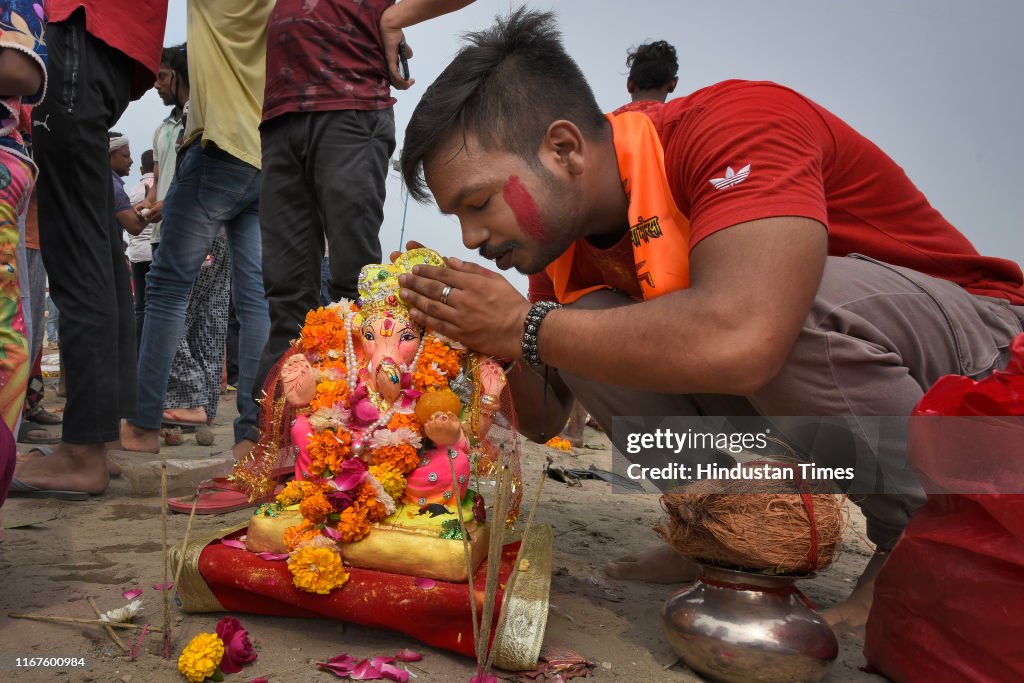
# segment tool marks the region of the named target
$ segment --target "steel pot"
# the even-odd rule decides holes
[[[706,677],[727,683],[784,683],[821,681],[838,654],[838,643],[828,624],[808,606],[806,599],[795,586],[796,579],[809,577],[773,576],[725,569],[704,565],[696,580],[671,596],[666,602],[662,614],[667,637],[673,649],[689,667]]]

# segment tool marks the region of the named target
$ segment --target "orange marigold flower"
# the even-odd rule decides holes
[[[307,521],[305,521],[301,524],[286,528],[283,535],[283,539],[288,550],[292,551],[300,544],[313,539],[317,537],[320,533],[318,529]]]
[[[395,431],[403,427],[408,428],[422,437],[422,427],[414,413],[395,413],[387,424],[388,430]]]
[[[572,446],[569,441],[559,436],[555,436],[546,442],[546,446],[550,448],[569,452],[572,450]]]
[[[334,309],[319,308],[306,314],[306,320],[301,333],[301,345],[304,350],[322,357],[332,350],[338,350],[344,348],[345,331],[343,317]]]
[[[418,466],[420,458],[418,451],[411,445],[407,443],[379,447],[373,451],[374,464],[388,466],[404,475],[409,473]]]
[[[284,488],[276,497],[276,501],[283,506],[289,506],[300,502],[303,499],[302,482],[298,480],[291,480],[286,484]]]
[[[288,566],[292,574],[294,585],[301,590],[319,594],[328,594],[334,589],[340,587],[346,583],[349,577],[349,572],[344,567],[340,553],[335,549],[326,547],[308,546],[294,551],[288,561]]]
[[[337,433],[330,429],[311,435],[308,447],[308,451],[311,461],[309,468],[310,474],[316,477],[322,477],[338,471],[341,464],[351,454],[351,435],[346,429]]]
[[[321,492],[304,499],[300,505],[300,512],[305,520],[314,525],[320,525],[325,521],[328,515],[334,511],[332,504],[328,500]]]
[[[341,513],[337,528],[340,535],[339,542],[346,543],[356,542],[366,536],[370,531],[370,522],[367,517],[369,511],[364,507],[351,506]]]
[[[321,380],[317,385],[315,394],[309,406],[314,412],[322,408],[326,408],[330,409],[343,402],[348,395],[349,389],[347,382],[344,380],[328,380]]]

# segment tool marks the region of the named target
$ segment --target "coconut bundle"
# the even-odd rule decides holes
[[[700,562],[750,571],[770,571],[780,574],[803,574],[827,568],[837,556],[844,524],[841,496],[820,488],[810,491],[798,482],[771,480],[700,480],[661,495],[661,504],[668,517],[653,529],[677,551]]]

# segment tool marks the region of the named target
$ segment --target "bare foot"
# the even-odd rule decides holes
[[[121,445],[124,450],[146,453],[158,454],[160,451],[159,434],[159,430],[152,430],[139,427],[129,422],[123,422],[121,429]]]
[[[52,453],[45,457],[38,457],[16,464],[14,476],[24,483],[42,489],[57,489],[98,494],[105,492],[109,482],[109,476],[106,463],[106,448],[104,444],[83,445],[62,443],[55,446]]]
[[[865,626],[872,603],[875,581],[888,556],[887,552],[876,552],[865,568],[854,590],[846,600],[822,612],[822,616],[839,638],[854,638],[863,640],[865,635]]]
[[[248,439],[244,439],[236,443],[232,448],[232,452],[236,461],[240,461],[246,457],[252,450],[256,444],[254,441]]]
[[[41,458],[46,457],[47,453],[40,448],[33,448],[25,453],[18,453],[16,459],[17,463],[27,462]],[[107,465],[108,473],[111,478],[119,478],[122,474],[122,470],[117,464],[107,459]],[[120,442],[106,442],[107,449],[114,448],[120,449]],[[117,444],[115,447],[110,444]]]
[[[694,580],[699,572],[698,565],[666,544],[659,544],[634,555],[623,556],[606,564],[605,571],[608,576],[619,579],[641,581],[652,583],[682,583]]]

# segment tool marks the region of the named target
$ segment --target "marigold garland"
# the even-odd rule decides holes
[[[215,674],[223,658],[225,650],[223,641],[214,633],[200,633],[191,640],[180,656],[178,662],[178,670],[191,683],[200,683]]]
[[[317,385],[315,395],[309,406],[312,411],[316,411],[323,408],[332,409],[342,404],[347,397],[349,392],[349,387],[344,379],[339,380],[323,379]]]
[[[322,357],[326,357],[333,350],[344,348],[345,331],[344,326],[344,320],[335,308],[319,308],[307,313],[306,320],[301,335],[301,345],[304,351]]]
[[[433,336],[429,336],[424,345],[416,371],[413,373],[412,382],[415,389],[422,392],[437,388],[448,388],[449,382],[459,374],[463,354],[462,350],[452,348]]]
[[[293,577],[293,584],[298,588],[305,591],[325,595],[346,583],[350,575],[344,566],[339,552],[332,548],[312,546],[305,546],[294,551],[288,559],[288,565]]]
[[[339,534],[339,541],[343,543],[349,543],[357,541],[366,536],[370,531],[370,521],[367,519],[368,509],[361,507],[352,506],[344,510],[340,515],[337,527]]]

